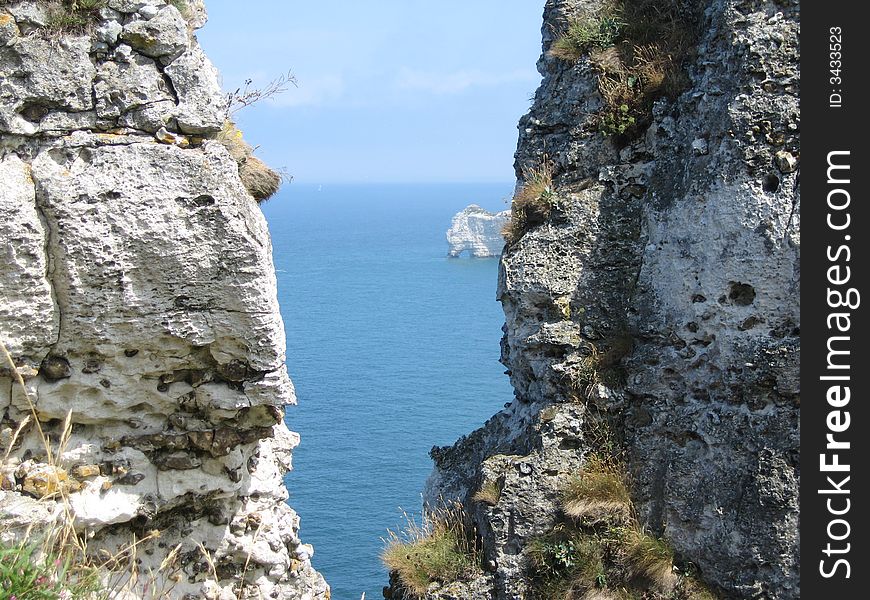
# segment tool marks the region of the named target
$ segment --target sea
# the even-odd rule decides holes
[[[435,445],[448,445],[477,428],[514,397],[503,367],[498,361],[503,314],[496,298],[498,259],[448,258],[445,235],[454,214],[473,202],[491,211],[505,210],[513,185],[505,184],[447,184],[285,185],[280,194],[262,206],[271,230],[281,309],[287,333],[287,365],[298,395],[298,406],[287,408],[287,425],[302,436],[293,456],[294,470],[286,476],[290,505],[301,515],[301,539],[315,546],[313,565],[328,579],[335,600],[378,599],[389,576],[378,558],[388,533],[404,524],[403,512],[419,517],[422,488],[433,467],[427,452]]]

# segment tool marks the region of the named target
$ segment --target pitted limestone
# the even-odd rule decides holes
[[[242,184],[237,163],[214,137],[227,116],[217,74],[187,29],[206,22],[202,1],[190,0],[187,23],[174,5],[161,0],[110,0],[90,32],[45,36],[44,4],[28,0],[0,5],[0,235],[6,243],[0,267],[0,338],[11,353],[27,393],[14,383],[10,367],[0,364],[0,442],[9,459],[0,468],[0,493],[5,539],[23,535],[29,523],[42,525],[66,514],[57,498],[36,499],[62,489],[91,550],[115,554],[137,536],[142,570],[156,569],[179,543],[177,572],[163,572],[161,598],[262,598],[326,600],[329,587],[311,565],[312,548],[300,541],[298,516],[287,506],[283,477],[299,438],[283,424],[283,407],[296,401],[284,363],[284,331],[278,307],[268,228],[256,202]],[[35,411],[46,434],[56,441],[71,409],[69,439],[52,466],[32,420]],[[142,540],[143,521],[161,538]],[[145,597],[143,589],[133,589],[127,598]]]

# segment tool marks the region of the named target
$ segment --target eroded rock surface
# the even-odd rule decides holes
[[[553,163],[555,200],[545,222],[533,224],[502,256],[498,293],[506,315],[501,355],[515,389],[515,400],[482,428],[448,448],[434,448],[435,470],[425,491],[431,505],[443,498],[463,501],[483,539],[486,592],[472,597],[506,599],[529,597],[528,542],[552,528],[560,513],[559,490],[601,444],[601,423],[608,423],[626,458],[640,524],[669,541],[682,564],[695,564],[701,578],[724,598],[792,599],[799,597],[798,501],[799,463],[799,139],[798,2],[701,1],[697,50],[686,63],[689,86],[676,98],[656,101],[649,126],[632,138],[601,134],[594,118],[601,105],[595,70],[588,56],[571,63],[546,53],[570,16],[597,6],[595,1],[548,0],[544,15],[544,54],[537,65],[544,78],[529,114],[521,119],[516,174],[549,160]],[[502,492],[494,505],[472,501],[473,493],[489,481],[498,481]],[[590,360],[615,372],[613,378],[590,375]]]
[[[4,539],[20,536],[28,526],[64,518],[57,494],[66,494],[78,530],[89,537],[89,550],[114,552],[157,531],[161,533],[138,548],[142,571],[157,567],[179,543],[176,562],[161,575],[167,598],[329,598],[328,587],[311,565],[312,548],[299,540],[299,518],[285,502],[288,494],[282,482],[299,437],[284,424],[284,406],[296,401],[284,364],[284,331],[277,303],[271,244],[264,216],[240,180],[237,163],[217,137],[226,117],[216,73],[190,32],[205,22],[203,2],[191,1],[182,16],[177,2],[111,0],[85,32],[46,32],[46,3],[14,2],[0,5],[0,231],[4,260],[0,261],[0,337],[12,356],[27,393],[18,386],[4,357],[0,366],[0,443],[9,454],[0,478]],[[54,445],[71,410],[71,435],[52,465],[32,420],[16,437],[15,431],[28,415],[35,414]]]

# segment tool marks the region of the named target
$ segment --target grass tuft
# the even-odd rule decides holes
[[[498,482],[499,481],[486,481],[477,492],[473,495],[472,499],[474,502],[486,504],[494,507],[498,502],[500,498],[502,489]]]
[[[618,519],[625,520],[631,516],[631,500],[624,474],[616,467],[596,457],[589,457],[582,472],[568,483],[562,494],[563,509],[566,515],[575,519],[582,519],[589,523],[610,519]]]
[[[265,201],[278,192],[282,182],[282,177],[270,168],[262,161],[253,155],[254,149],[245,141],[241,132],[232,121],[226,120],[216,139],[228,150],[238,166],[239,174],[242,183],[248,192],[259,202]]]
[[[704,584],[694,577],[687,577],[684,583],[682,597],[686,600],[719,600],[719,597]]]
[[[106,0],[52,0],[46,4],[47,15],[46,30],[51,34],[74,33],[84,33],[90,30],[99,18],[99,12],[106,4]]]
[[[640,531],[633,531],[626,540],[626,562],[629,570],[634,576],[648,581],[665,594],[671,593],[678,582],[678,578],[674,571],[674,558],[673,551],[664,540],[647,535]]]
[[[578,361],[572,372],[573,378],[573,386],[578,393],[584,394],[590,385],[602,384],[614,390],[624,384],[624,373],[618,363],[632,351],[634,344],[633,338],[627,334],[619,334],[605,341],[606,350],[601,351],[598,346],[591,342],[587,343],[587,355]]]
[[[602,371],[602,355],[594,344],[589,343],[588,348],[589,353],[578,361],[573,373],[573,385],[578,391],[582,391],[590,385],[596,385],[603,382],[605,377]]]
[[[511,211],[511,217],[502,229],[502,234],[508,245],[513,245],[531,228],[544,222],[549,218],[556,196],[553,185],[554,164],[545,156],[539,165],[522,169],[523,182],[513,196]]]
[[[399,533],[390,531],[381,558],[386,567],[397,575],[402,587],[411,598],[423,599],[429,586],[434,582],[444,584],[469,578],[480,570],[480,557],[475,531],[459,503],[425,515],[422,526],[406,515],[407,527]]]

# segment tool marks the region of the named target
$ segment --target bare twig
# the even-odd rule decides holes
[[[259,88],[252,88],[253,80],[249,79],[245,80],[244,85],[227,94],[226,99],[226,116],[229,117],[244,108],[262,100],[275,97],[285,92],[291,84],[298,88],[298,83],[296,77],[289,71],[270,81],[266,86]]]

